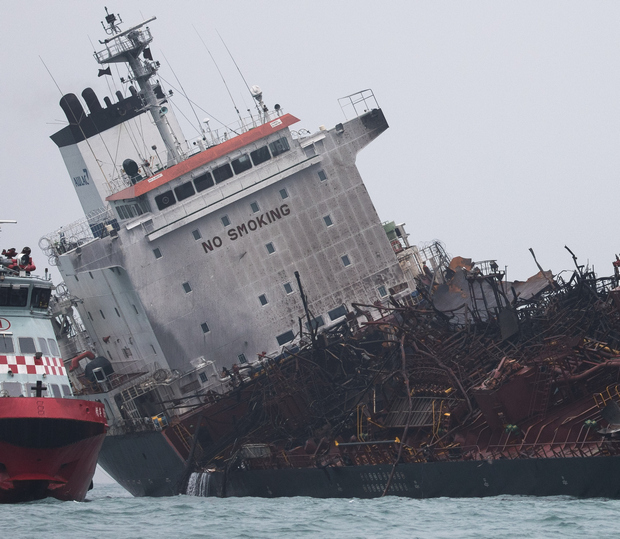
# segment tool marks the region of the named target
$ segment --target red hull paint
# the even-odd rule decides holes
[[[52,497],[62,500],[72,500],[81,501],[85,498],[95,471],[99,451],[103,443],[107,426],[103,404],[81,400],[26,397],[22,398],[0,398],[0,503],[12,503]]]

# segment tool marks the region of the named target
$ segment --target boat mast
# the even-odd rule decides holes
[[[106,33],[112,36],[99,42],[106,47],[103,51],[93,53],[99,64],[122,63],[128,64],[131,75],[129,81],[135,81],[139,86],[145,109],[148,109],[163,140],[167,150],[168,166],[180,162],[183,158],[165,116],[167,108],[162,105],[167,99],[157,97],[154,90],[156,84],[151,83],[150,79],[155,75],[159,67],[159,62],[153,61],[148,46],[153,39],[149,28],[144,26],[157,18],[152,17],[139,24],[121,32],[115,14],[109,14],[106,7],[106,24],[102,23]],[[119,15],[118,22],[122,22]],[[143,60],[138,56],[143,55]]]

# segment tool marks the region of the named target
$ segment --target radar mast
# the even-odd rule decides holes
[[[167,150],[168,166],[180,162],[183,158],[171,129],[165,117],[168,109],[162,104],[166,102],[165,97],[158,98],[154,90],[157,85],[152,83],[151,79],[156,73],[159,67],[159,62],[153,61],[152,56],[148,47],[153,38],[147,24],[153,21],[157,17],[152,17],[139,24],[124,31],[120,30],[119,25],[122,21],[121,17],[109,13],[106,7],[106,19],[102,24],[106,33],[111,36],[100,42],[106,48],[93,54],[99,64],[124,63],[128,64],[130,72],[130,78],[128,82],[135,81],[139,86],[145,109],[148,109],[163,140]]]

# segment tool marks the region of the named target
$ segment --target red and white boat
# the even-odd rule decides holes
[[[54,334],[49,306],[53,285],[49,278],[41,278],[30,275],[35,269],[27,247],[20,254],[13,249],[3,250],[0,259],[0,503],[12,503],[52,497],[62,500],[83,500],[92,483],[98,456],[107,428],[104,406],[98,402],[83,400],[74,397]]]

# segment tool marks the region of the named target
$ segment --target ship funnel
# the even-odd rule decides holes
[[[82,96],[91,114],[102,109],[100,102],[92,88],[87,88],[82,91]]]
[[[85,117],[85,113],[83,108],[79,100],[75,94],[70,93],[63,96],[60,101],[60,105],[64,112],[70,124],[77,125]]]

